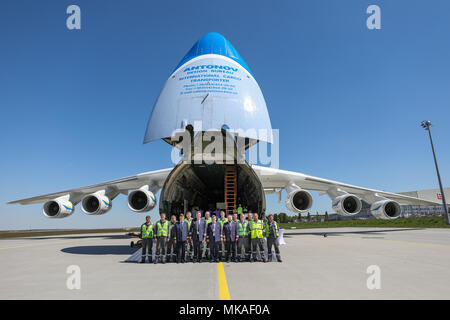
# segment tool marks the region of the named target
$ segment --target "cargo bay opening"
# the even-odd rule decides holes
[[[181,213],[185,213],[195,208],[205,211],[223,210],[231,214],[240,204],[243,208],[247,208],[248,212],[256,212],[263,216],[265,212],[265,199],[264,190],[258,177],[251,167],[247,162],[238,164],[235,163],[231,164],[220,163],[208,164],[204,163],[198,164],[187,164],[181,161],[169,175],[162,189],[160,197],[160,213],[165,212],[168,216],[173,215],[177,216]],[[234,186],[230,181],[234,171],[235,177],[234,191],[235,201],[235,209],[225,203],[232,193],[230,189]]]

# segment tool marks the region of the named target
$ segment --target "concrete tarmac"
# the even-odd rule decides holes
[[[230,299],[450,299],[450,229],[341,228],[328,229],[311,229],[287,230],[285,234],[286,245],[281,247],[283,263],[223,263]],[[220,285],[217,263],[156,264],[140,264],[123,262],[137,250],[129,247],[130,237],[114,234],[84,235],[41,237],[0,240],[0,299],[193,299],[198,300],[219,299]],[[66,283],[71,274],[67,274],[67,268],[72,265],[80,266],[81,289],[69,290]],[[377,266],[380,271],[380,289],[368,289],[367,280],[371,274],[367,273],[368,266]]]

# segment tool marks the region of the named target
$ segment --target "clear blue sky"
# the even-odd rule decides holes
[[[112,211],[103,216],[86,216],[79,208],[67,219],[45,219],[40,205],[6,206],[7,201],[96,183],[137,173],[171,166],[169,145],[161,141],[142,145],[143,135],[154,102],[165,81],[182,57],[201,36],[210,31],[220,32],[233,44],[249,66],[263,91],[274,128],[280,129],[280,167],[353,184],[392,191],[404,191],[438,187],[427,136],[419,126],[420,120],[429,119],[434,123],[433,130],[444,184],[450,186],[450,40],[450,2],[446,0],[424,1],[333,0],[283,1],[83,1],[31,1],[7,0],[0,3],[0,151],[0,229],[107,227],[132,226],[140,224],[144,217],[127,210],[125,196],[116,197]],[[366,9],[371,3],[381,6],[382,29],[373,31],[366,29]],[[71,3],[81,6],[82,29],[70,31],[66,27],[66,9]],[[330,210],[330,199],[317,196],[312,212]],[[268,196],[268,211],[286,211],[283,203],[277,204],[275,196]]]

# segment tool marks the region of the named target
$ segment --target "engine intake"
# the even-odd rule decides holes
[[[147,185],[137,190],[131,192],[128,197],[128,206],[132,211],[137,212],[144,212],[151,211],[156,205],[156,197],[152,192],[148,190],[148,186]]]
[[[370,210],[372,214],[373,215],[378,219],[395,219],[399,217],[402,211],[401,206],[396,201],[390,200],[383,200],[375,202],[371,205]]]
[[[112,207],[112,202],[108,197],[104,195],[104,191],[100,191],[86,196],[82,199],[81,203],[81,207],[82,211],[88,215],[100,215],[104,214],[109,211]]]
[[[74,206],[70,201],[61,199],[57,199],[49,201],[48,201],[44,203],[43,208],[43,215],[49,218],[65,218],[71,215],[74,211]]]
[[[289,192],[285,200],[286,206],[290,211],[297,213],[302,213],[307,211],[312,207],[313,203],[313,197],[308,191],[300,189],[295,189]]]
[[[344,194],[333,199],[332,203],[332,207],[339,215],[346,216],[351,216],[355,215],[361,211],[362,207],[362,203],[360,199],[356,196],[351,194]]]

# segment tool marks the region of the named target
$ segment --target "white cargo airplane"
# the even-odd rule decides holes
[[[340,215],[349,216],[357,214],[362,209],[362,200],[370,204],[370,211],[378,219],[394,219],[400,216],[402,205],[439,205],[438,203],[414,197],[365,188],[294,172],[247,164],[246,161],[232,165],[231,174],[226,163],[198,164],[181,161],[173,168],[153,171],[98,184],[10,202],[9,204],[30,204],[43,203],[43,214],[50,218],[63,218],[72,215],[76,204],[81,203],[81,210],[89,215],[103,215],[111,209],[113,200],[120,194],[128,195],[128,207],[134,212],[148,212],[156,206],[156,193],[161,189],[159,211],[171,214],[177,214],[195,207],[206,209],[214,208],[218,203],[225,203],[227,211],[234,209],[238,203],[254,212],[265,213],[265,193],[278,193],[280,202],[283,188],[287,193],[285,202],[288,209],[296,213],[306,212],[312,207],[313,198],[308,190],[316,190],[331,197],[333,209]],[[249,68],[231,44],[220,34],[208,33],[197,42],[180,62],[166,82],[155,104],[148,123],[144,143],[159,139],[174,145],[173,133],[180,130],[196,134],[205,132],[194,123],[200,123],[211,130],[245,138],[245,149],[259,142],[272,143],[272,127],[263,95]],[[256,134],[262,129],[271,133],[261,137]],[[227,185],[227,175],[233,182]]]

